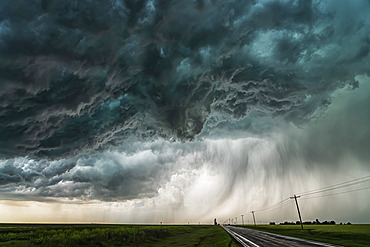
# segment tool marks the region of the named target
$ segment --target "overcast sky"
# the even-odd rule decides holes
[[[220,221],[245,214],[245,222],[252,219],[249,211],[256,210],[257,221],[297,221],[297,214],[292,199],[274,211],[258,211],[296,194],[370,175],[370,2],[366,0],[299,1],[287,0],[227,0],[185,0],[181,1],[99,0],[68,1],[60,0],[3,0],[0,4],[0,202],[0,222],[106,222],[129,223],[211,223],[215,217]],[[362,183],[317,195],[323,197],[299,199],[303,220],[315,219],[360,222],[370,222],[369,178]]]

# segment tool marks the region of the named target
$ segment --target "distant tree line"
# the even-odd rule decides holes
[[[302,223],[305,225],[336,225],[336,222],[332,220],[333,221],[326,221],[320,222],[317,218],[316,220],[311,222],[312,221],[306,221]],[[279,224],[282,225],[300,225],[300,221],[292,222],[285,221],[285,222]],[[351,223],[350,222],[346,223],[342,223],[341,221],[340,225],[351,225]],[[270,225],[275,225],[275,222],[270,222]]]

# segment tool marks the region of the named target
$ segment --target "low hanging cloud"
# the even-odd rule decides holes
[[[84,152],[109,149],[125,142],[138,141],[149,141],[159,138],[184,141],[192,140],[202,133],[206,134],[228,123],[232,124],[262,116],[277,116],[298,124],[308,120],[315,110],[330,104],[330,93],[339,88],[348,86],[353,89],[359,85],[354,76],[368,72],[369,48],[369,22],[367,16],[370,4],[366,1],[326,3],[318,1],[195,1],[75,1],[42,0],[23,1],[2,1],[0,8],[0,153],[3,158],[29,156],[37,159],[46,158],[65,158]]]
[[[223,186],[222,193],[216,190],[214,199],[219,203],[226,199],[233,190],[235,185],[244,180],[244,176],[251,178],[259,171],[265,170],[268,177],[276,175],[273,168],[270,172],[268,166],[278,164],[279,156],[272,141],[248,137],[235,140],[222,139],[181,143],[173,143],[162,140],[150,143],[135,143],[133,153],[110,151],[98,154],[69,159],[63,159],[56,161],[37,161],[26,158],[17,158],[4,161],[0,164],[0,172],[2,179],[1,193],[4,198],[13,199],[51,201],[63,201],[69,199],[88,201],[124,201],[135,199],[155,197],[159,194],[168,194],[167,200],[178,206],[182,205],[187,193],[194,185],[192,180],[196,179],[195,183],[208,183],[207,178],[220,177],[219,185]],[[262,157],[263,152],[268,155]]]

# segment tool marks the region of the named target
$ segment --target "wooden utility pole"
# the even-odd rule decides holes
[[[300,198],[300,196],[298,196],[294,195],[294,197],[290,197],[290,199],[295,199],[297,209],[298,213],[301,226],[302,230],[303,229],[303,225],[300,212],[297,200],[297,198]]]
[[[254,225],[256,226],[255,216],[254,213],[256,211],[251,211],[251,212],[253,215]]]

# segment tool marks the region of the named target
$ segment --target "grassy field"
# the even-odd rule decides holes
[[[304,225],[304,230],[301,230],[301,225],[278,225],[274,226],[264,225],[259,226],[245,226],[245,227],[253,229],[275,233],[285,235],[302,238],[314,240],[346,246],[357,247],[370,246],[370,225]]]
[[[144,246],[207,246],[234,247],[238,246],[224,230],[218,226],[204,226],[200,225],[188,226],[159,226],[137,225],[98,225],[94,224],[88,225],[69,225],[21,224],[0,224],[0,246]]]

